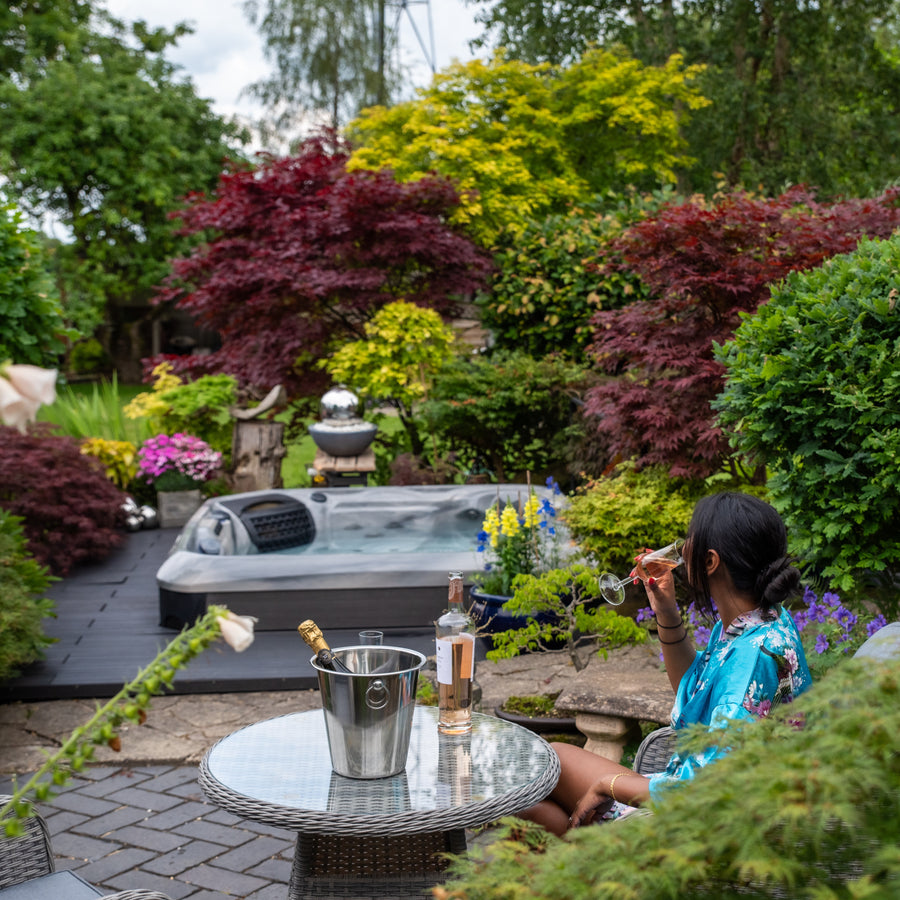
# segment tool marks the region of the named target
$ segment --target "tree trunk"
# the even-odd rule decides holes
[[[232,450],[234,489],[239,492],[272,489],[283,487],[281,472],[282,459],[286,451],[283,443],[284,423],[271,421],[237,421],[233,431]]]

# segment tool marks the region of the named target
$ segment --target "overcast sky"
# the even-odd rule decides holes
[[[241,97],[242,88],[268,74],[269,68],[263,57],[259,36],[243,14],[243,0],[106,0],[107,7],[113,15],[129,22],[143,17],[150,26],[171,26],[178,21],[188,21],[194,28],[194,34],[181,39],[168,57],[191,74],[200,96],[214,100],[216,112],[225,115],[254,116],[257,110],[253,101]],[[437,69],[443,68],[455,59],[466,60],[472,57],[466,43],[481,31],[473,20],[473,11],[466,8],[463,0],[431,0],[430,9]],[[430,54],[428,4],[422,0],[409,0],[408,12],[402,12],[399,20],[402,60],[413,68],[413,86],[423,86],[429,82],[431,73],[410,20],[411,16]],[[397,15],[397,5],[388,1],[389,22]]]

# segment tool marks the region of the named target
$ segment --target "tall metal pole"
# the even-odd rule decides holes
[[[379,0],[378,7],[378,92],[377,99],[378,105],[386,105],[387,100],[385,78],[385,0]]]

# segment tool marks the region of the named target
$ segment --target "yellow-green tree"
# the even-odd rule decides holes
[[[430,87],[418,90],[418,98],[391,108],[371,107],[349,125],[348,134],[356,146],[349,168],[391,168],[398,179],[409,182],[434,171],[455,180],[464,197],[455,215],[484,246],[492,246],[501,229],[518,230],[526,220],[564,209],[571,201],[631,185],[647,188],[674,182],[677,170],[691,164],[678,128],[687,113],[708,103],[692,84],[701,69],[684,66],[681,56],[672,56],[664,66],[645,66],[622,52],[593,49],[568,68],[529,64],[497,55],[489,62],[478,60],[452,66],[435,76]]]
[[[400,419],[409,436],[413,453],[420,455],[423,446],[414,418],[414,405],[427,398],[431,378],[452,355],[455,336],[453,330],[443,322],[439,314],[433,310],[418,307],[405,301],[397,301],[383,307],[365,326],[366,338],[343,345],[324,365],[335,382],[348,384],[366,398],[390,404],[396,408]]]

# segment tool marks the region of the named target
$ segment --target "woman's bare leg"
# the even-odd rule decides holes
[[[558,783],[548,798],[517,814],[522,818],[538,823],[554,834],[561,835],[569,829],[569,817],[587,790],[601,778],[615,773],[632,771],[615,762],[571,744],[553,742],[552,747],[560,759],[561,773]]]

